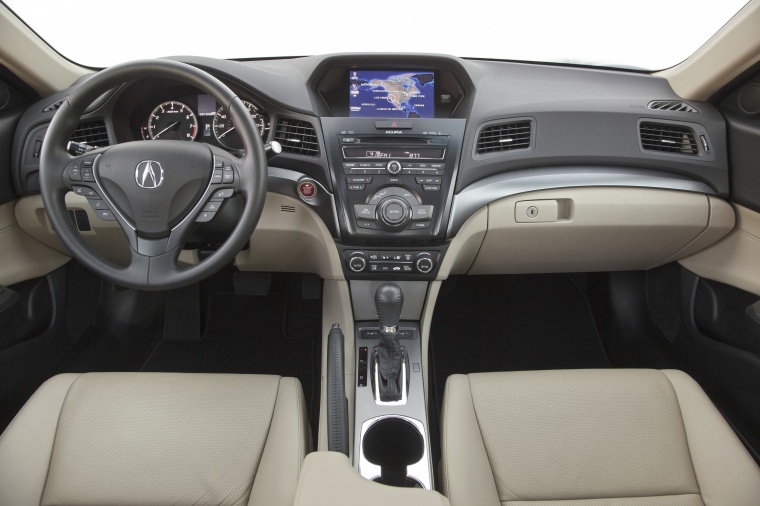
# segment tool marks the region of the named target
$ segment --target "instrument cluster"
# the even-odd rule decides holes
[[[190,86],[185,85],[167,86],[157,82],[141,86],[133,86],[120,98],[121,106],[128,109],[130,137],[134,140],[175,140],[207,142],[231,151],[243,149],[242,141],[226,107],[218,103],[212,96],[202,93]],[[265,110],[243,94],[238,94],[266,143],[271,127],[269,116]],[[115,119],[121,115],[115,114]]]

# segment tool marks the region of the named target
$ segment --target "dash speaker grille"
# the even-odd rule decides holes
[[[739,107],[746,113],[752,115],[756,115],[760,114],[760,83],[749,83],[741,89],[738,97]]]

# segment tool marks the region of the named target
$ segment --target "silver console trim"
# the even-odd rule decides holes
[[[412,478],[419,482],[425,489],[432,490],[431,476],[432,476],[431,470],[432,466],[428,449],[428,444],[427,435],[424,424],[418,420],[407,416],[393,414],[379,416],[365,421],[361,426],[360,441],[362,442],[368,429],[375,423],[388,418],[396,418],[404,420],[414,425],[418,430],[423,438],[424,449],[422,458],[418,462],[407,467],[407,476]],[[372,480],[380,476],[381,471],[381,467],[367,461],[364,455],[363,443],[360,445],[359,468],[360,475],[367,479]]]
[[[514,195],[533,191],[575,187],[632,187],[675,190],[715,195],[716,191],[703,182],[651,170],[589,167],[554,167],[556,168],[519,170],[497,174],[476,182],[468,186],[453,198],[452,210],[447,233],[448,238],[454,237],[463,224],[479,209],[492,202]]]

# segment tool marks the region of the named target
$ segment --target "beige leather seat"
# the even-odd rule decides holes
[[[697,383],[683,372],[666,370],[576,370],[470,374],[450,376],[446,384],[442,421],[442,483],[452,505],[608,506],[691,505],[721,506],[760,505],[760,469]]]
[[[296,378],[253,375],[132,373],[95,373],[87,374],[62,374],[41,385],[0,438],[0,504],[10,506],[41,505],[152,505],[289,505],[293,503],[300,466],[311,445],[301,385]]]

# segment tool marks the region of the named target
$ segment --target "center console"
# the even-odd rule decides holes
[[[367,118],[323,118],[322,123],[343,242],[341,248],[346,276],[350,279],[373,279],[391,275],[407,279],[432,279],[444,250],[442,246],[445,236],[466,120],[456,119],[409,119],[383,120]]]

